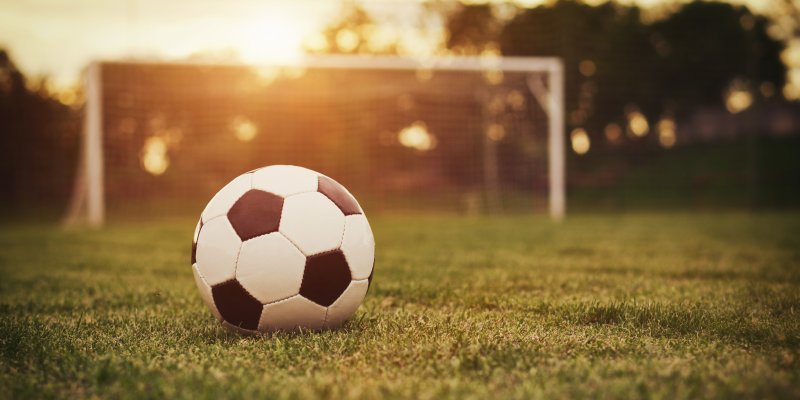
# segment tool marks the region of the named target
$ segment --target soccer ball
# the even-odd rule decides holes
[[[343,186],[325,175],[298,166],[276,165],[259,169],[240,175],[225,186],[212,198],[202,213],[194,233],[191,258],[195,280],[204,302],[223,325],[244,333],[305,329],[319,330],[338,327],[353,315],[365,296],[372,280],[374,261],[374,238],[369,224],[358,202]]]

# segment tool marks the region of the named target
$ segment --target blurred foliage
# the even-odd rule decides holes
[[[442,53],[476,55],[486,51],[498,51],[507,56],[557,56],[564,60],[566,71],[568,125],[599,134],[608,122],[621,122],[630,111],[642,111],[651,121],[665,115],[680,117],[702,106],[723,104],[725,89],[735,80],[743,81],[753,93],[762,82],[780,88],[785,83],[786,69],[780,56],[785,44],[767,34],[771,22],[766,17],[753,14],[745,7],[716,2],[694,2],[683,5],[676,11],[651,23],[644,22],[641,8],[609,2],[594,6],[571,0],[565,0],[533,8],[499,12],[502,5],[490,4],[434,3],[425,9],[443,17],[447,35]],[[367,45],[376,23],[364,9],[352,3],[345,3],[339,17],[326,27],[324,35],[331,47],[324,52],[343,53],[375,53]],[[340,46],[342,35],[348,36],[352,33],[357,35],[356,45]],[[398,46],[388,46],[376,53],[395,54]]]
[[[349,54],[393,54],[397,52],[397,43],[392,41],[386,48],[379,48],[375,46],[370,46],[370,38],[375,35],[376,25],[372,17],[361,7],[353,3],[344,2],[338,16],[321,32],[321,37],[324,41],[316,48],[307,45],[306,51],[314,53]]]
[[[24,77],[5,50],[0,49],[0,204],[22,205],[53,204],[55,199],[62,205],[72,189],[73,177],[77,160],[80,123],[80,114],[74,109],[61,103],[50,93],[46,79],[34,79]]]
[[[494,13],[493,8],[490,4],[484,4],[480,5],[464,6],[454,11],[451,11],[447,17],[446,26],[448,33],[447,47],[453,50],[457,53],[478,53],[480,48],[490,44],[497,39],[498,34],[502,28],[502,23]]]
[[[732,79],[741,77],[755,84],[769,81],[776,87],[782,87],[785,80],[786,68],[779,57],[785,45],[767,35],[768,22],[765,18],[753,15],[744,8],[739,8],[723,3],[696,2],[687,4],[669,18],[653,23],[652,36],[660,57],[660,68],[656,73],[661,84],[659,91],[668,99],[680,103],[683,108],[690,108],[698,105],[717,104],[724,89]],[[688,79],[683,75],[690,70],[693,75]]]
[[[609,122],[622,119],[627,110],[633,107],[641,110],[652,120],[665,113],[678,114],[691,112],[699,106],[721,104],[724,90],[732,80],[739,78],[756,85],[767,81],[780,88],[784,82],[786,69],[779,57],[784,45],[766,35],[767,23],[766,18],[754,15],[745,8],[722,3],[695,2],[684,5],[676,12],[651,24],[643,23],[640,9],[608,3],[592,6],[572,1],[560,1],[551,6],[543,6],[521,12],[502,28],[498,38],[503,55],[520,56],[558,56],[564,60],[566,69],[567,111],[571,113],[568,125],[585,127],[591,132],[599,132]],[[581,63],[591,63],[592,69],[581,71]],[[450,38],[451,43],[462,42],[466,39]],[[461,32],[460,28],[450,26],[451,32]],[[450,17],[451,23],[459,21],[459,17]],[[466,5],[461,13],[471,13]]]

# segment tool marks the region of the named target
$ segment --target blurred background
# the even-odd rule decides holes
[[[567,208],[572,212],[690,209],[779,209],[800,207],[800,2],[789,0],[580,2],[576,1],[457,2],[453,1],[239,2],[130,0],[0,1],[0,214],[4,219],[29,218],[57,221],[64,216],[80,185],[81,132],[86,102],[84,75],[90,62],[102,60],[102,121],[106,197],[110,216],[198,213],[213,193],[236,175],[260,166],[279,163],[303,165],[330,175],[351,189],[367,209],[376,212],[449,212],[466,214],[544,212],[547,206],[547,133],[551,118],[538,100],[532,82],[546,84],[547,72],[507,72],[495,66],[505,56],[559,57],[564,65],[567,168]],[[415,60],[420,67],[407,70],[327,70],[303,64],[305,54],[397,55]],[[428,58],[474,56],[486,61],[485,71],[447,71],[425,66]]]

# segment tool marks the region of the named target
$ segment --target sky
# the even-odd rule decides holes
[[[176,60],[199,54],[236,54],[241,62],[264,63],[271,61],[289,61],[300,57],[303,42],[339,14],[340,2],[328,0],[303,0],[287,1],[265,0],[32,0],[0,0],[0,46],[10,51],[12,58],[24,73],[35,76],[47,76],[56,87],[78,83],[81,70],[93,60],[114,60],[130,58],[153,60]],[[419,0],[366,0],[364,5],[370,12],[397,20],[413,20],[419,8]],[[657,6],[665,0],[620,0],[624,3],[635,2],[643,6]],[[755,9],[764,8],[769,0],[735,0],[745,2]],[[517,0],[526,5],[534,5],[543,0]]]
[[[322,25],[338,8],[336,2],[287,2],[244,0],[229,1],[197,0],[187,1],[141,0],[113,1],[101,0],[0,0],[0,45],[9,49],[14,60],[25,73],[37,75],[45,74],[60,82],[75,80],[81,69],[93,60],[131,58],[169,59],[184,58],[197,52],[235,50],[246,62],[262,62],[272,60],[285,60],[296,55],[304,37]]]
[[[242,62],[263,63],[271,61],[289,61],[302,55],[302,43],[318,32],[339,14],[341,2],[328,0],[279,1],[275,0],[237,0],[233,1],[203,0],[177,1],[167,0],[0,0],[0,47],[9,50],[14,61],[25,74],[46,75],[57,84],[72,84],[77,80],[82,69],[93,60],[136,58],[152,60],[176,60],[203,53],[209,56],[235,53]],[[380,15],[411,19],[419,9],[417,1],[384,0],[371,2],[365,8]]]

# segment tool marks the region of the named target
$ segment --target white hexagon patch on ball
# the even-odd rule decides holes
[[[375,245],[371,229],[362,209],[350,192],[331,178],[308,169],[294,166],[276,165],[245,173],[234,179],[214,196],[204,210],[194,232],[191,258],[194,276],[204,302],[223,325],[244,333],[270,332],[278,330],[321,329],[338,327],[352,316],[363,300],[373,276]]]

